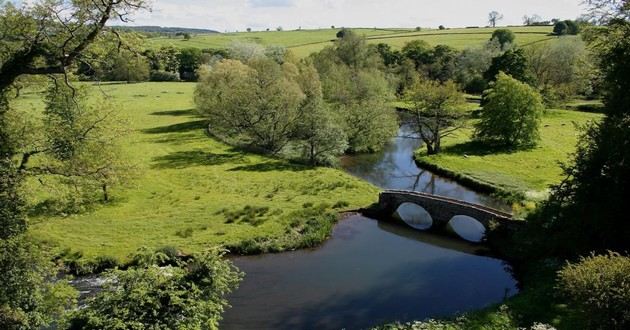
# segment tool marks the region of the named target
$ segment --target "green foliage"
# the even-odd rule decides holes
[[[202,54],[201,50],[194,48],[183,48],[177,56],[180,64],[179,67],[179,74],[182,79],[188,81],[194,81],[198,79],[197,72],[201,64],[201,60]]]
[[[136,329],[149,327],[153,329],[217,329],[222,313],[228,305],[225,296],[236,289],[243,276],[230,261],[226,260],[222,251],[210,251],[194,255],[179,266],[160,267],[154,264],[131,268],[125,271],[115,270],[106,274],[107,281],[103,291],[87,302],[86,308],[70,313],[68,329]]]
[[[249,144],[273,154],[279,153],[297,133],[298,126],[308,106],[305,94],[297,80],[301,77],[297,67],[291,63],[280,64],[268,58],[261,58],[250,61],[249,65],[235,60],[222,61],[213,67],[208,73],[203,75],[197,87],[195,98],[199,112],[208,117],[212,130],[227,136],[234,135],[239,136],[240,143]]]
[[[441,150],[441,139],[452,134],[463,125],[462,120],[465,114],[465,108],[466,102],[464,97],[454,82],[450,81],[443,84],[432,81],[423,81],[411,87],[406,93],[406,99],[411,105],[410,109],[413,115],[417,132],[425,144],[429,155],[438,154]]]
[[[579,39],[573,38],[561,38],[561,40],[550,45],[532,45],[526,49],[526,53],[528,60],[530,71],[532,73],[536,86],[541,89],[546,101],[545,103],[552,106],[565,103],[575,96],[579,93],[586,94],[593,88],[591,81],[595,80],[595,73],[589,58],[590,57],[583,42]]]
[[[41,253],[39,248],[23,236],[16,236],[6,239],[0,239],[0,274],[2,274],[2,284],[0,288],[0,329],[32,329],[48,325],[63,314],[67,308],[71,308],[76,302],[77,292],[69,287],[64,281],[50,282],[50,278],[55,275],[54,269]]]
[[[420,69],[424,63],[425,64],[430,63],[432,58],[432,48],[426,41],[420,40],[415,40],[407,43],[402,49],[402,54],[407,58],[411,59],[416,65],[416,69]]]
[[[613,115],[630,114],[630,93],[627,92],[630,88],[630,63],[627,55],[630,50],[630,22],[626,21],[615,21],[606,29],[601,31],[591,42],[591,46],[599,57],[599,65],[604,77],[603,82],[605,91],[604,96],[604,102],[606,106],[608,114]]]
[[[26,114],[17,111],[13,114],[11,132],[21,143],[17,151],[21,158],[19,165],[20,173],[29,177],[36,177],[43,183],[51,183],[43,186],[55,192],[56,196],[55,201],[59,203],[60,211],[77,212],[90,205],[100,193],[104,202],[109,200],[109,187],[130,183],[136,173],[134,165],[127,161],[119,143],[127,133],[126,122],[112,110],[113,105],[103,98],[95,104],[88,101],[85,89],[72,87],[60,82],[50,84],[46,96],[46,107],[42,121],[34,120],[24,121],[21,117]]]
[[[511,49],[505,52],[501,55],[492,59],[492,63],[488,69],[484,74],[484,78],[488,81],[494,81],[499,73],[502,72],[522,82],[529,83],[533,82],[529,70],[527,58],[523,49],[517,48],[515,49]]]
[[[630,258],[619,254],[610,252],[604,255],[592,255],[585,258],[581,258],[579,262],[567,264],[558,274],[558,288],[562,294],[569,299],[572,304],[578,307],[582,319],[588,323],[588,327],[592,329],[627,329],[630,325]]]
[[[553,28],[553,33],[560,36],[568,33],[568,27],[565,21],[556,22]]]
[[[487,89],[488,82],[484,79],[483,75],[491,66],[493,58],[498,57],[501,53],[501,47],[497,40],[491,40],[481,47],[475,48],[468,48],[462,51],[458,56],[456,60],[455,79],[464,89],[467,93],[480,94]]]
[[[150,76],[150,81],[157,82],[166,82],[179,81],[180,79],[179,74],[175,72],[161,71],[151,71]]]
[[[554,255],[572,255],[609,249],[623,252],[630,247],[627,238],[630,233],[630,225],[625,219],[625,204],[629,197],[630,176],[627,165],[624,160],[630,156],[630,116],[623,117],[607,117],[602,123],[593,123],[587,126],[584,134],[580,139],[577,150],[571,163],[564,168],[565,181],[553,187],[551,197],[530,221],[534,229],[546,233],[544,237],[554,237],[553,240],[531,240],[539,243],[539,247]]]
[[[112,63],[112,67],[106,75],[105,78],[112,81],[140,82],[149,80],[149,64],[145,58],[129,52],[122,52],[116,55]]]
[[[506,49],[509,45],[513,44],[516,38],[516,36],[513,31],[512,31],[508,29],[497,29],[492,33],[491,40],[496,40],[500,45],[502,49]]]
[[[530,146],[536,143],[539,138],[539,127],[544,108],[540,94],[529,86],[501,72],[491,89],[486,92],[485,96],[486,102],[481,113],[480,120],[476,126],[475,138],[479,140],[497,142],[505,146],[517,147],[524,146]]]
[[[629,199],[630,171],[626,160],[630,157],[630,117],[627,106],[629,100],[627,91],[624,87],[629,86],[627,56],[621,56],[622,52],[627,52],[630,48],[628,29],[629,24],[620,22],[619,25],[612,24],[609,30],[590,41],[592,48],[601,55],[600,67],[608,81],[605,85],[605,101],[607,117],[601,122],[587,125],[580,139],[577,150],[570,164],[564,166],[565,181],[553,187],[551,197],[530,221],[532,229],[530,234],[534,253],[543,250],[552,255],[576,255],[603,250],[626,251],[629,247],[630,224],[626,219],[625,205]],[[545,240],[535,239],[543,232]]]
[[[560,21],[554,24],[553,31],[554,34],[559,36],[566,35],[575,35],[579,34],[580,30],[579,26],[575,21],[571,20],[563,20],[565,21]]]
[[[325,100],[330,103],[335,117],[339,118],[348,139],[349,150],[353,152],[368,152],[380,149],[395,133],[397,129],[397,120],[394,110],[387,102],[393,98],[393,90],[384,73],[377,69],[384,63],[375,48],[367,46],[365,39],[357,36],[353,32],[349,32],[336,42],[335,47],[326,48],[321,52],[313,56],[313,62],[321,77],[323,95]]]

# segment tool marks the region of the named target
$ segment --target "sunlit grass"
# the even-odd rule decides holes
[[[85,214],[63,217],[39,217],[32,219],[31,233],[35,238],[51,243],[57,251],[65,248],[82,252],[88,258],[100,255],[109,255],[122,260],[142,246],[157,248],[169,245],[191,252],[218,244],[237,245],[244,240],[282,237],[291,227],[290,212],[302,210],[305,203],[333,205],[348,202],[346,209],[364,207],[377,200],[377,189],[336,169],[324,168],[311,168],[290,164],[284,161],[241,152],[208,137],[204,132],[205,122],[195,115],[192,104],[194,83],[143,83],[105,85],[91,88],[94,93],[104,92],[112,97],[120,112],[130,118],[133,132],[124,144],[129,156],[141,169],[141,175],[130,188],[114,189],[112,203]],[[230,221],[227,216],[248,208],[265,209],[248,220]],[[40,95],[30,93],[20,100],[19,106],[41,108]]]
[[[514,150],[489,149],[482,144],[471,142],[472,127],[473,121],[469,122],[469,128],[461,130],[456,135],[443,140],[443,153],[433,156],[427,156],[424,149],[419,149],[416,155],[419,160],[472,179],[485,184],[497,187],[508,192],[517,192],[525,195],[528,199],[537,200],[544,198],[550,185],[560,183],[563,177],[560,162],[568,162],[571,154],[575,148],[580,131],[575,125],[582,125],[592,120],[599,120],[603,116],[599,114],[562,110],[549,110],[545,115],[542,122],[540,143],[532,149]]]

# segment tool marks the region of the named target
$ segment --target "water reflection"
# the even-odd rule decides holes
[[[400,128],[399,135],[378,154],[347,156],[342,158],[342,167],[348,172],[372,183],[384,189],[395,189],[416,191],[449,197],[473,203],[484,205],[503,210],[510,210],[507,205],[491,197],[478,193],[455,182],[419,168],[413,159],[413,154],[422,144],[420,140],[411,138],[414,134],[410,125],[405,124]]]
[[[359,216],[355,216],[340,223],[335,229],[331,239],[319,249],[235,259],[236,265],[247,274],[241,288],[229,298],[233,308],[226,312],[222,329],[358,329],[396,320],[403,321],[450,315],[487,306],[517,292],[515,281],[505,269],[505,264],[500,260],[477,255],[480,247],[457,240],[427,234],[402,226],[379,222]]]

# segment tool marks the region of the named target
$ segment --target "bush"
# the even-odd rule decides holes
[[[630,258],[610,251],[608,254],[583,258],[577,263],[567,265],[558,274],[558,286],[561,292],[574,304],[579,307],[583,317],[589,323],[591,328],[598,329],[630,329]]]
[[[503,49],[506,45],[512,44],[514,41],[516,36],[515,36],[514,32],[508,29],[498,29],[494,31],[492,35],[491,40],[497,40]]]
[[[497,142],[504,146],[512,147],[529,146],[534,145],[539,138],[539,127],[544,108],[540,94],[531,87],[501,72],[497,77],[497,80],[490,90],[484,95],[484,103],[480,122],[476,123],[475,138],[481,140]]]
[[[480,94],[487,89],[488,85],[487,81],[481,76],[480,75],[476,75],[466,84],[465,89],[466,92],[472,94]]]
[[[225,252],[213,250],[191,256],[187,261],[182,260],[180,266],[159,267],[156,263],[142,264],[138,267],[130,267],[127,271],[115,270],[104,275],[106,280],[103,290],[88,300],[85,308],[75,310],[69,313],[67,320],[69,329],[217,329],[227,304],[226,295],[236,289],[243,275],[231,262],[224,258]],[[158,260],[158,256],[147,259]]]
[[[157,82],[166,82],[179,81],[180,79],[179,75],[180,74],[171,72],[163,71],[151,71],[150,76],[150,81]]]

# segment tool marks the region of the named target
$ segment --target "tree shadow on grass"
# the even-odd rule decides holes
[[[198,116],[194,109],[189,109],[185,110],[177,110],[161,111],[150,113],[150,115],[157,116],[185,116],[198,117]]]
[[[528,147],[514,147],[502,145],[479,141],[471,141],[462,143],[450,146],[442,147],[442,153],[444,154],[462,156],[483,156],[497,154],[510,154],[524,150],[531,149]]]
[[[295,164],[284,161],[267,161],[269,162],[255,164],[251,165],[246,165],[235,167],[229,170],[230,171],[262,172],[283,171],[289,171],[298,172],[310,170],[313,168],[305,165]]]
[[[189,151],[181,151],[172,153],[168,155],[154,158],[154,163],[153,168],[160,169],[180,169],[195,166],[212,166],[221,165],[229,163],[237,163],[243,160],[244,156],[240,154],[235,154],[229,153],[223,154],[219,154],[208,152],[201,150],[191,150]]]
[[[182,123],[164,126],[146,129],[141,132],[148,134],[153,134],[176,133],[180,133],[187,132],[200,129],[205,129],[207,124],[207,120],[196,120],[198,121],[193,121]]]

